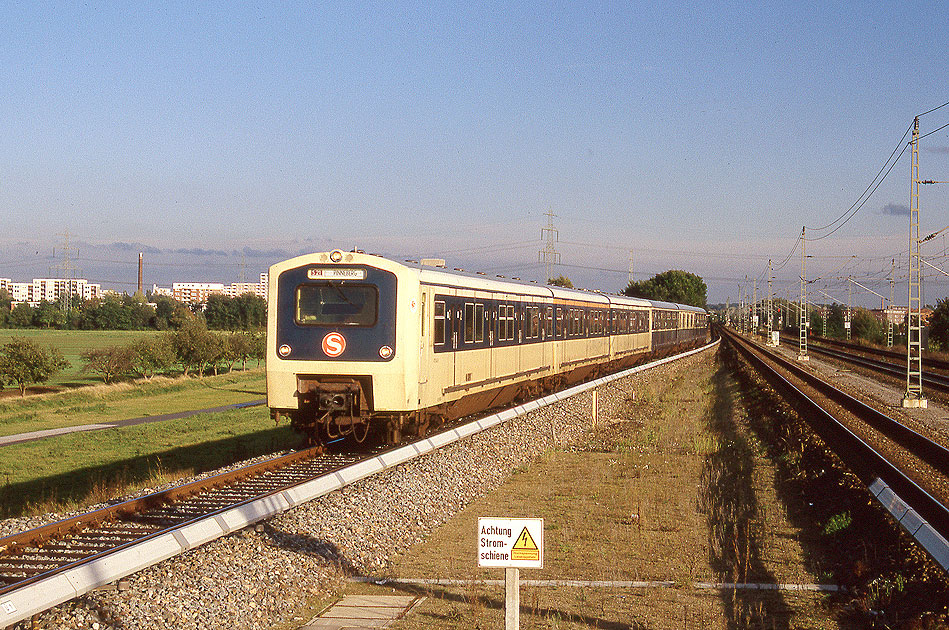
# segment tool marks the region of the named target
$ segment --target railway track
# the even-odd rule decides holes
[[[732,331],[720,329],[724,339],[733,347],[777,390],[787,397],[825,443],[874,494],[904,527],[920,541],[945,570],[949,570],[949,493],[949,450],[831,385],[795,362],[749,341]]]
[[[895,351],[869,347],[837,340],[821,338],[808,343],[808,351],[821,354],[837,360],[855,365],[904,381],[906,377],[906,355]],[[949,394],[949,362],[925,357],[922,364],[927,368],[922,375],[923,384],[928,388]],[[792,343],[797,344],[797,339],[789,340]],[[838,350],[829,346],[835,346]]]
[[[643,370],[699,352],[702,348],[613,374],[483,418],[473,420],[404,446],[371,449],[360,453],[321,455],[314,449],[302,451],[108,507],[0,539],[0,627],[7,626],[176,555],[263,520],[318,497],[526,413]]]

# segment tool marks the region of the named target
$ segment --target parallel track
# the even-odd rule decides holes
[[[771,385],[791,398],[803,416],[823,440],[868,487],[880,478],[918,513],[944,538],[949,539],[949,509],[939,500],[916,483],[900,464],[893,462],[851,431],[828,410],[837,407],[861,420],[909,453],[925,462],[942,476],[949,477],[949,450],[910,429],[904,425],[832,386],[802,367],[778,354],[766,350],[731,331],[720,329],[725,340],[747,358]],[[802,388],[811,388],[819,395],[803,393]]]
[[[833,339],[821,338],[808,343],[808,351],[821,354],[835,359],[872,370],[900,380],[906,380],[906,354],[890,350],[869,347]],[[923,361],[924,371],[922,375],[923,384],[929,388],[949,394],[949,362],[924,357]],[[827,346],[833,345],[844,350],[834,350]],[[868,354],[880,358],[871,358]],[[794,338],[793,343],[798,342]]]

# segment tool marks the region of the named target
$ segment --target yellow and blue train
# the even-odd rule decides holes
[[[385,431],[385,439],[394,444],[408,435],[420,435],[445,421],[536,396],[636,364],[645,358],[699,345],[708,338],[707,311],[691,306],[568,289],[444,268],[444,261],[396,262],[379,256],[336,250],[300,256],[270,267],[267,354],[268,405],[274,418],[289,417],[292,426],[314,444],[348,434],[362,441],[371,429]]]

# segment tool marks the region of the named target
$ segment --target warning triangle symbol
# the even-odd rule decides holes
[[[524,527],[512,548],[511,553],[512,560],[516,560],[539,561],[540,557],[540,550],[530,534],[527,527]]]

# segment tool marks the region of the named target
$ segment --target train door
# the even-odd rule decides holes
[[[427,389],[430,393],[430,400],[435,401],[439,400],[444,389],[452,384],[451,380],[454,375],[454,356],[452,344],[453,328],[453,309],[445,297],[433,294],[431,301],[432,324],[431,331],[431,364],[426,366],[428,370],[427,380],[428,384]]]
[[[430,317],[429,312],[428,297],[425,291],[421,291],[417,302],[419,314],[419,379],[420,397],[421,391],[428,383],[429,372],[431,367],[429,358],[430,354],[432,330],[428,318]]]

